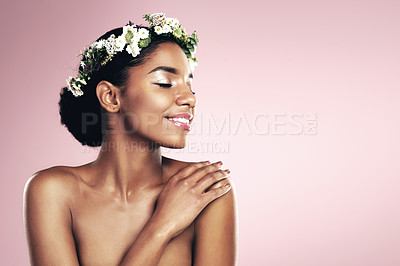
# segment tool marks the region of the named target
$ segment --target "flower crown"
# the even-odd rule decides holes
[[[113,59],[114,55],[125,50],[134,57],[140,54],[141,49],[148,46],[154,36],[160,35],[174,38],[180,46],[186,55],[192,68],[197,65],[197,60],[194,55],[198,41],[198,37],[196,31],[189,36],[183,27],[179,23],[178,19],[174,18],[166,18],[164,13],[145,14],[143,17],[149,24],[148,28],[141,28],[131,22],[124,26],[122,35],[116,37],[113,33],[108,39],[101,39],[95,42],[82,53],[77,56],[82,56],[81,65],[77,78],[69,77],[67,80],[68,88],[76,98],[83,95],[82,86],[87,84],[93,74],[98,71],[103,66]]]

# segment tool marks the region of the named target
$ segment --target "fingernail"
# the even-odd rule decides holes
[[[208,160],[204,162],[208,165],[210,164],[210,161],[209,162]]]
[[[226,185],[225,183],[225,187],[228,188],[231,186],[228,182]]]
[[[223,164],[222,161],[220,161],[216,164],[221,165]]]
[[[230,170],[228,169],[224,170],[225,173],[230,174]]]

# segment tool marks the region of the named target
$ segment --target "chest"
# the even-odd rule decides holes
[[[155,209],[156,205],[157,195],[138,196],[128,204],[121,204],[112,200],[100,197],[86,195],[73,206],[72,213],[73,231],[79,259],[81,265],[117,265],[121,260],[142,229],[151,217]],[[161,259],[159,265],[191,265],[192,257],[192,246],[194,231],[193,225],[191,225],[181,234],[169,242],[165,249]]]

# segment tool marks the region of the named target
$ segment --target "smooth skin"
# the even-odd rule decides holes
[[[121,89],[105,81],[99,83],[96,91],[101,105],[108,114],[108,125],[98,157],[95,161],[78,167],[57,166],[37,172],[27,182],[24,195],[24,220],[32,265],[180,265],[213,266],[236,265],[237,218],[236,213],[235,193],[228,171],[221,168],[222,163],[199,162],[195,163],[182,162],[161,156],[160,147],[183,148],[186,144],[187,131],[172,124],[166,117],[179,113],[195,114],[196,99],[191,90],[192,75],[185,55],[177,44],[165,43],[159,46],[148,60],[142,65],[131,69],[126,91],[122,94]]]

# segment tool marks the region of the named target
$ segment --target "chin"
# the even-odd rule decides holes
[[[166,147],[164,148],[178,149],[182,149],[186,147],[187,142],[186,137],[182,138],[178,138],[174,139],[166,140],[162,142],[161,141],[161,146]]]

